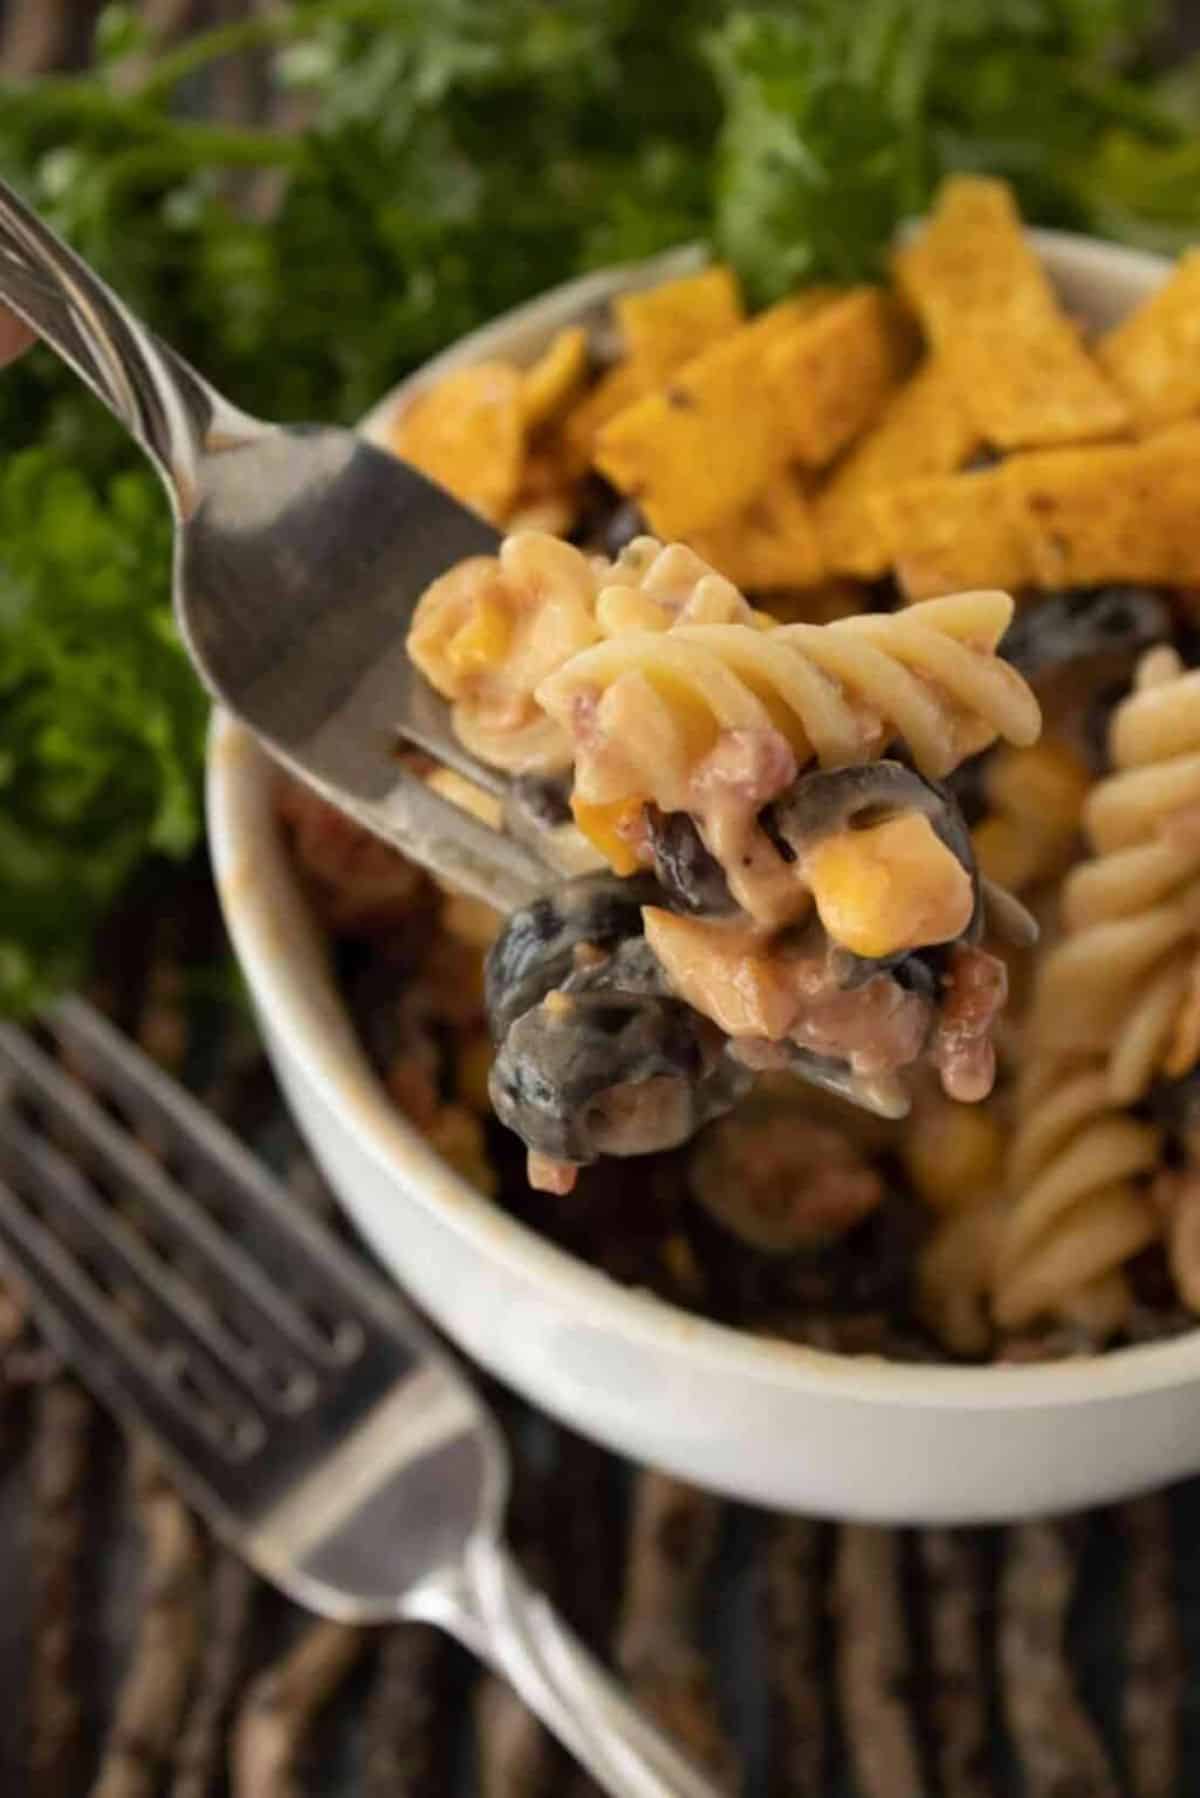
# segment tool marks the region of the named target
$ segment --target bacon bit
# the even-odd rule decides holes
[[[723,732],[715,746],[698,764],[691,780],[700,803],[696,809],[705,809],[705,801],[717,795],[740,801],[752,816],[791,786],[798,773],[796,757],[786,739],[777,731],[769,729],[731,729]]]
[[[940,1075],[947,1095],[962,1102],[976,1102],[987,1096],[994,1082],[995,1054],[990,1038],[991,1028],[1007,997],[1007,971],[1004,963],[984,950],[959,944],[952,950],[950,972],[930,1055]]]
[[[578,1176],[578,1168],[575,1164],[557,1160],[530,1149],[527,1158],[527,1178],[530,1186],[535,1190],[566,1196],[574,1189]]]
[[[570,733],[579,750],[590,750],[595,748],[601,735],[598,726],[598,713],[601,696],[600,689],[593,687],[582,687],[572,693],[570,701],[569,726]]]
[[[886,1073],[911,1064],[920,1056],[930,1029],[930,1002],[900,987],[890,976],[879,974],[855,990],[834,989],[809,997],[791,1035],[796,1044],[814,1051],[846,1059],[855,1073],[866,1075]]]

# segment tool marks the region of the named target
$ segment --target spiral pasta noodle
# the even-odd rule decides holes
[[[1186,671],[1174,649],[1149,651],[1140,664],[1133,691],[1115,711],[1109,735],[1113,773],[1097,785],[1085,805],[1084,826],[1094,855],[1069,874],[1062,895],[1063,939],[1047,957],[1040,973],[1032,1032],[1039,1051],[1098,1055],[1105,1069],[1108,1098],[1117,1105],[1141,1099],[1157,1076],[1181,1077],[1200,1059],[1200,987],[1196,976],[1200,951],[1200,670]]]
[[[1018,1116],[1008,1161],[1008,1205],[999,1239],[993,1276],[993,1313],[1002,1330],[1020,1330],[1043,1316],[1056,1316],[1080,1324],[1094,1339],[1104,1339],[1121,1327],[1132,1301],[1123,1265],[1160,1234],[1160,1220],[1143,1180],[1160,1165],[1160,1131],[1133,1118],[1112,1104],[1103,1057],[1037,1060],[1026,1073],[1018,1094]]]
[[[1038,704],[1021,677],[994,653],[1012,615],[1013,601],[1001,592],[984,591],[931,600],[894,614],[861,614],[823,625],[794,624],[761,631],[745,624],[679,625],[668,633],[631,632],[616,636],[579,654],[537,688],[545,712],[575,738],[576,793],[590,805],[629,800],[652,801],[665,811],[694,809],[697,766],[722,731],[772,731],[785,738],[797,761],[835,767],[874,759],[893,740],[905,743],[921,773],[938,779],[1000,735],[1017,744],[1031,744],[1041,727]]]
[[[505,539],[496,557],[472,557],[433,582],[418,603],[408,641],[409,655],[434,688],[453,703],[453,727],[463,745],[488,764],[512,773],[546,775],[565,771],[572,759],[571,735],[543,712],[535,696],[540,683],[580,651],[620,631],[665,631],[680,623],[773,622],[752,609],[736,587],[683,544],[664,546],[652,537],[636,537],[612,563],[540,531],[517,531]]]

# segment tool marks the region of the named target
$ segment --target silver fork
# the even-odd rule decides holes
[[[81,1000],[68,1000],[48,1014],[39,1034],[0,1024],[0,1262],[25,1292],[44,1334],[102,1402],[154,1442],[181,1490],[212,1528],[264,1576],[311,1610],[349,1622],[380,1623],[406,1616],[441,1626],[502,1674],[603,1787],[618,1798],[718,1798],[717,1789],[639,1712],[519,1571],[500,1539],[510,1471],[503,1439],[472,1387],[398,1296],[312,1218],[218,1122]]]
[[[455,739],[446,706],[406,657],[405,642],[415,603],[430,580],[466,556],[494,551],[500,539],[489,524],[419,472],[350,431],[317,425],[285,426],[258,421],[234,406],[134,316],[121,299],[6,185],[0,181],[0,296],[91,387],[152,461],[169,494],[176,523],[174,594],[177,619],[195,666],[215,698],[254,731],[276,758],[343,810],[456,887],[507,911],[522,906],[554,877],[552,837],[533,843],[488,827],[399,764],[394,749],[402,736],[505,800],[507,779],[470,756]]]

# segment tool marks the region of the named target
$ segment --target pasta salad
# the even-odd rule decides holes
[[[507,772],[530,829],[552,833],[575,877],[510,920],[445,893],[294,787],[280,798],[299,862],[338,939],[348,995],[396,1102],[467,1175],[535,1226],[622,1277],[742,1326],[853,1352],[1014,1357],[1075,1353],[1186,1327],[1200,1298],[1200,1079],[1200,713],[1195,626],[1200,573],[1200,293],[1193,256],[1134,314],[1097,336],[1066,311],[1031,248],[1003,183],[958,176],[895,257],[890,288],[806,289],[752,317],[722,266],[618,299],[601,328],[563,330],[531,368],[484,362],[424,389],[394,419],[393,447],[489,516],[505,534],[500,553],[449,570],[421,600],[409,648],[474,756]],[[433,783],[477,810],[494,803],[445,770],[424,768]]]

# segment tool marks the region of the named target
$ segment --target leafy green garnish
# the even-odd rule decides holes
[[[23,1007],[81,971],[93,922],[147,854],[183,855],[195,844],[201,826],[197,792],[205,705],[177,644],[169,605],[170,531],[152,476],[139,470],[120,474],[100,493],[50,451],[29,450],[8,461],[0,481],[0,879],[0,1006]]]
[[[716,169],[715,235],[760,299],[774,298],[795,281],[820,276],[851,279],[879,274],[888,239],[898,222],[921,211],[941,176],[954,169],[987,172],[1013,181],[1026,217],[1172,248],[1200,231],[1200,190],[1196,185],[1200,81],[1187,67],[1160,88],[1140,71],[1136,55],[1162,21],[1155,0],[873,0],[858,7],[839,0],[810,0],[800,8],[735,7],[709,46],[726,107]]]
[[[133,4],[104,11],[91,75],[0,85],[0,172],[17,183],[147,317],[245,407],[271,417],[354,420],[406,369],[485,318],[588,265],[647,254],[690,237],[712,237],[763,300],[806,278],[854,279],[877,271],[896,223],[920,209],[944,170],[977,167],[1013,178],[1029,216],[1173,247],[1200,230],[1200,76],[1187,66],[1160,80],[1145,63],[1162,22],[1151,0],[531,0],[295,0],[163,50]],[[186,854],[197,843],[204,706],[168,620],[169,531],[164,502],[121,434],[61,366],[39,351],[0,378],[0,1005],[24,1005],[80,970],[94,921],[146,856]],[[254,49],[271,54],[278,93],[303,123],[262,128],[213,122],[203,106],[213,66]]]

